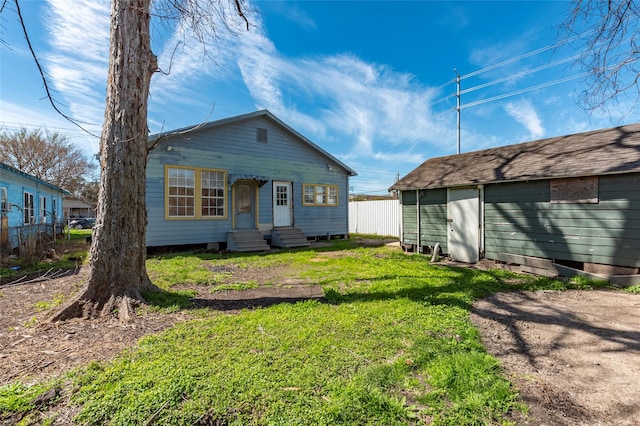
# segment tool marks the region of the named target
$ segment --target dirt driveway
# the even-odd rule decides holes
[[[640,425],[640,296],[610,291],[540,291],[503,293],[476,302],[471,318],[481,331],[486,348],[501,360],[507,375],[520,390],[522,401],[530,407],[530,416],[513,418],[519,425]],[[49,312],[40,308],[40,303],[71,295],[79,290],[86,272],[82,270],[76,274],[52,280],[11,286],[0,286],[0,386],[16,379],[25,378],[37,379],[57,375],[93,360],[104,361],[134,344],[143,335],[157,332],[189,318],[189,314],[146,314],[133,324],[123,325],[114,320],[88,321],[72,321],[59,325],[43,324]],[[307,282],[298,282],[285,287],[270,287],[218,294],[203,292],[195,299],[202,305],[231,314],[235,309],[322,297],[322,289]],[[280,274],[276,269],[269,274]]]
[[[520,389],[522,399],[530,408],[530,419],[517,419],[519,424],[550,425],[640,425],[640,296],[612,291],[538,291],[526,292],[500,293],[476,302],[471,318],[481,332],[483,341],[488,351],[500,359],[510,379]]]

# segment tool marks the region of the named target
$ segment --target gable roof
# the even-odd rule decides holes
[[[341,167],[351,176],[355,176],[358,174],[355,171],[304,136],[286,124],[269,111],[265,109],[249,113],[226,118],[192,126],[185,127],[171,131],[150,135],[148,139],[150,147],[154,145],[163,139],[193,131],[200,131],[218,127],[259,117],[264,117],[270,119],[278,125],[302,140],[306,144]]]
[[[32,175],[22,171],[7,164],[0,162],[0,169],[2,169],[12,173],[16,175],[21,176],[30,180],[36,183],[50,188],[56,191],[60,191],[63,194],[70,194],[69,192],[59,187],[45,181]]]
[[[430,159],[423,163],[389,188],[391,190],[415,190],[500,182],[573,177],[640,172],[640,123],[629,125],[552,138],[472,152]]]
[[[98,203],[91,203],[80,197],[72,194],[63,196],[63,200],[65,207],[80,208],[95,208]]]

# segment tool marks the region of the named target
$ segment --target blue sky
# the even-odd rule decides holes
[[[571,8],[566,1],[297,1],[252,1],[251,31],[218,31],[216,39],[200,44],[177,23],[152,22],[153,48],[166,75],[158,73],[153,77],[149,107],[150,132],[174,129],[266,108],[359,173],[350,181],[353,193],[385,194],[388,187],[428,158],[456,153],[455,68],[462,78],[461,152],[470,151],[640,121],[640,114],[631,112],[625,99],[614,109],[587,114],[575,102],[585,85],[571,59],[581,50],[581,39],[562,44],[557,28]],[[21,8],[33,44],[62,110],[82,123],[85,128],[99,135],[104,106],[108,48],[109,2],[90,0],[21,0]],[[17,22],[14,4],[10,1],[0,17],[0,127],[9,130],[41,127],[66,135],[89,156],[98,152],[98,139],[87,135],[54,112],[45,97],[44,87]]]

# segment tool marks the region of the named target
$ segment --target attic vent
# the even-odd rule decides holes
[[[263,128],[257,128],[257,142],[262,143],[267,143],[267,129]]]

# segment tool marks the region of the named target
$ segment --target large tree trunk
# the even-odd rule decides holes
[[[109,66],[105,118],[101,139],[100,157],[101,171],[97,217],[90,253],[90,271],[85,289],[50,320],[55,321],[78,317],[86,318],[107,315],[117,311],[120,321],[132,320],[134,307],[144,301],[140,292],[157,289],[149,280],[146,270],[146,227],[145,174],[147,155],[147,108],[150,80],[157,67],[157,60],[150,48],[150,0],[112,0]]]

